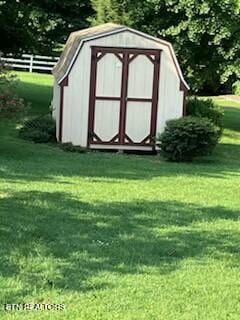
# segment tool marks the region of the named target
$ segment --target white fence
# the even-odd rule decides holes
[[[37,71],[39,70],[45,72],[50,72],[55,65],[59,59],[58,57],[45,56],[37,55],[24,54],[17,58],[14,58],[13,55],[9,55],[6,57],[1,57],[0,59],[5,62],[5,64],[13,68],[14,69],[22,69],[27,70],[30,72]]]

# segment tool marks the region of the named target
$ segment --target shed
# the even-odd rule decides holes
[[[157,133],[161,133],[164,129],[167,120],[182,117],[185,113],[185,97],[189,88],[184,79],[172,46],[169,42],[157,38],[125,26],[109,23],[71,33],[59,61],[53,70],[53,74],[55,79],[53,97],[53,115],[56,120],[56,134],[59,142],[70,142],[74,145],[96,149],[109,149],[152,150],[154,146],[154,139]]]

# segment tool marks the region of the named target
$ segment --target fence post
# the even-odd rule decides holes
[[[29,72],[32,73],[33,67],[33,55],[31,55],[30,58],[30,63]]]

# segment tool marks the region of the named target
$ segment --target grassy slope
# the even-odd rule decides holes
[[[1,319],[71,319],[95,320],[100,319],[138,319],[162,319],[166,320],[197,319],[209,320],[224,319],[239,319],[240,309],[240,270],[239,266],[240,228],[239,196],[240,178],[240,106],[234,102],[217,101],[226,106],[225,130],[222,142],[212,156],[193,164],[181,164],[167,163],[154,156],[140,156],[97,153],[81,154],[69,154],[49,145],[36,145],[17,139],[14,122],[0,122],[1,141],[0,147],[0,303],[35,302],[66,303],[66,311],[59,312],[2,313]],[[31,112],[44,112],[50,103],[52,78],[48,76],[21,74],[23,82],[17,90],[34,104]],[[49,287],[48,280],[53,281],[53,287]]]

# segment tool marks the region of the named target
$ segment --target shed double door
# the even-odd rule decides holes
[[[91,79],[90,88],[89,122],[88,141],[89,146],[94,145],[103,145],[154,146],[154,138],[156,134],[156,125],[158,102],[159,82],[160,60],[160,50],[125,48],[92,47]]]

